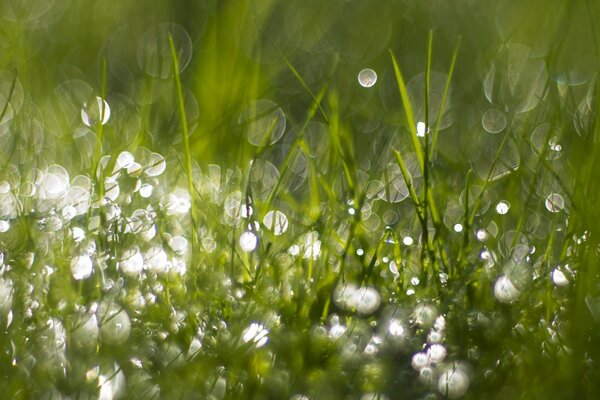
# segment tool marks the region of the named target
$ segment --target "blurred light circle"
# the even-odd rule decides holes
[[[374,86],[377,81],[377,74],[374,70],[369,68],[365,68],[360,71],[358,75],[358,81],[361,86],[367,88]]]
[[[193,47],[191,39],[186,30],[178,24],[170,23],[163,23],[150,28],[141,38],[138,44],[137,53],[137,61],[140,68],[149,75],[155,78],[165,79],[173,75],[173,61],[170,43],[170,38],[172,38],[178,63],[179,72],[182,72],[189,64],[191,60]]]

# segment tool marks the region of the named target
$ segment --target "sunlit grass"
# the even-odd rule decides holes
[[[181,6],[155,0],[143,5],[131,2],[109,5],[86,2],[15,2],[2,7],[0,35],[8,45],[0,56],[0,387],[5,398],[281,398],[285,399],[504,398],[594,398],[598,385],[600,290],[598,283],[597,195],[599,51],[582,37],[598,38],[596,27],[587,20],[597,7],[585,0],[546,11],[547,5],[498,4],[493,9],[463,1],[451,10],[444,5],[367,2],[268,1],[249,4],[203,1]]]

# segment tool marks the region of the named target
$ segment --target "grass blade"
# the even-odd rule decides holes
[[[398,86],[398,88],[402,101],[406,118],[414,148],[421,172],[424,170],[424,160],[423,151],[417,135],[416,126],[414,115],[403,76],[393,52],[389,50],[390,55],[393,63],[394,71]]]
[[[409,194],[414,206],[420,221],[422,222],[425,220],[424,213],[423,205],[421,203],[413,185],[412,180],[408,171],[405,164],[401,154],[397,149],[392,149],[397,162],[401,170],[402,175],[406,185],[409,191]]]
[[[188,135],[188,126],[182,87],[179,72],[179,62],[176,51],[174,42],[171,34],[169,34],[169,42],[173,64],[174,74],[179,112],[182,126],[182,137],[184,146],[185,162],[185,167],[187,178],[188,191],[190,195],[191,209],[191,230],[192,252],[192,260],[196,252],[197,240],[196,224],[197,218],[196,219],[195,193],[193,181],[191,156],[190,145]]]
[[[460,36],[454,49],[446,82],[444,89],[440,106],[436,119],[433,132],[433,139],[431,149],[431,157],[435,154],[438,139],[439,129],[448,94],[456,63],[461,40]]]

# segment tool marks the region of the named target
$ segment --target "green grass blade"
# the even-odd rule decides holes
[[[440,106],[436,119],[433,132],[433,137],[431,149],[431,155],[432,159],[435,153],[437,145],[439,132],[439,128],[441,121],[447,98],[457,59],[458,53],[460,46],[461,39],[460,36],[454,49],[446,82],[444,89]]]
[[[401,170],[402,175],[405,182],[409,191],[409,194],[414,206],[420,221],[424,221],[424,210],[420,200],[412,183],[412,180],[408,171],[405,164],[401,154],[397,149],[392,149],[397,162]]]
[[[191,230],[192,252],[192,259],[194,259],[195,252],[197,245],[196,219],[195,193],[193,181],[190,145],[188,135],[188,126],[182,87],[179,72],[179,62],[176,51],[174,42],[171,34],[169,34],[169,42],[173,65],[178,105],[182,128],[182,137],[184,146],[185,162],[185,167],[187,178],[188,191],[190,195],[191,207]]]
[[[394,71],[397,82],[398,88],[404,108],[405,115],[413,144],[414,149],[419,165],[421,172],[424,170],[424,160],[423,151],[417,135],[416,126],[414,115],[403,76],[393,52],[390,49],[389,51],[393,64]]]

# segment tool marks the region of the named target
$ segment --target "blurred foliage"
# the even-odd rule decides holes
[[[590,0],[475,1],[347,0],[178,1],[0,0],[0,349],[0,389],[13,398],[280,398],[395,398],[451,398],[461,396],[458,378],[467,380],[466,398],[595,398],[600,380],[600,283],[598,279],[598,178],[600,127],[597,123],[600,61],[600,3]],[[415,118],[426,132],[438,115],[446,82],[450,78],[450,94],[442,111],[438,143],[419,141],[434,146],[426,174],[415,155],[390,53],[397,58]],[[400,151],[417,194],[432,192],[424,207],[435,255],[429,262],[424,251],[428,244],[393,151]],[[436,334],[449,355],[424,373],[414,356],[432,352]],[[173,40],[183,87],[178,94],[169,37]],[[376,71],[376,83],[359,80],[364,68]],[[183,106],[190,134],[184,141],[179,105]],[[88,270],[84,253],[92,260],[91,279],[76,277]],[[453,76],[448,78],[453,51],[460,46]],[[434,32],[430,59],[426,48],[429,31]],[[194,157],[188,168],[182,155],[188,150]],[[104,96],[111,115],[102,114]],[[84,328],[96,333],[87,342]]]

